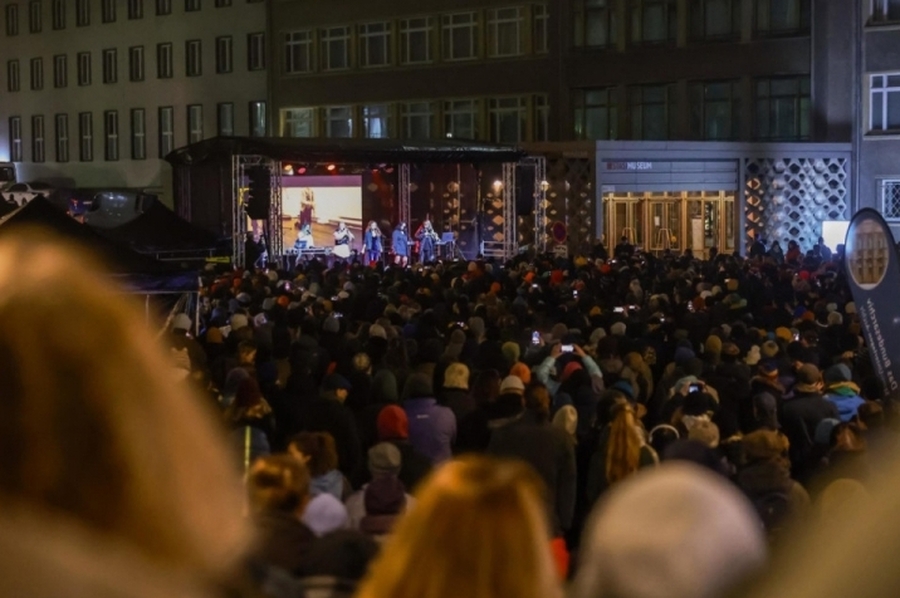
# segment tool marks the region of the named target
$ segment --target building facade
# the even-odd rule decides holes
[[[171,172],[163,157],[175,148],[215,135],[264,135],[266,131],[266,3],[243,0],[20,0],[5,2],[0,43],[0,60],[5,76],[0,83],[0,140],[0,161],[17,162],[19,181],[45,180],[64,186],[153,188],[165,199],[171,192]]]

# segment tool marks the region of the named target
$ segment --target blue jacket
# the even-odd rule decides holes
[[[409,424],[409,441],[417,451],[431,460],[434,465],[452,459],[452,446],[456,439],[457,425],[455,416],[449,408],[438,405],[435,398],[417,398],[406,400],[403,405]]]
[[[399,256],[408,257],[408,242],[409,238],[406,232],[399,229],[394,229],[392,236],[392,245],[393,253]]]
[[[373,235],[372,230],[367,228],[364,235],[364,246],[367,251],[376,251],[381,252],[383,249],[382,243],[382,239],[381,235]]]
[[[849,422],[857,413],[859,407],[866,401],[855,393],[845,392],[836,392],[830,391],[823,395],[825,399],[834,404],[838,408],[839,417],[842,422]]]

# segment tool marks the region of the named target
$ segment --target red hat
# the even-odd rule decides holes
[[[527,385],[531,383],[531,371],[526,364],[521,362],[517,362],[510,368],[509,375],[515,376],[522,380],[523,383]]]
[[[409,436],[409,427],[407,415],[403,409],[396,405],[387,405],[378,414],[376,423],[379,441],[396,440],[406,440]]]
[[[563,370],[563,371],[559,381],[564,382],[576,371],[583,369],[582,364],[576,361],[571,361],[573,362],[568,363]]]

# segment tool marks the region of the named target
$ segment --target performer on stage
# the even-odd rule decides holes
[[[377,263],[381,258],[383,250],[382,234],[376,222],[371,220],[364,234],[365,264],[370,265]]]
[[[420,252],[419,257],[421,263],[425,263],[434,262],[436,255],[436,246],[439,240],[438,234],[434,230],[430,220],[425,220],[420,231],[417,234],[417,238],[420,242]]]
[[[298,253],[306,249],[313,247],[314,243],[310,225],[308,224],[301,225],[298,223],[295,227],[297,230],[297,237],[294,246],[294,248]]]
[[[355,238],[351,231],[347,227],[345,222],[341,221],[333,234],[335,242],[335,247],[333,252],[336,257],[343,259],[348,259],[351,253],[350,249],[350,245]]]
[[[403,267],[408,266],[409,254],[409,248],[410,242],[406,223],[400,222],[394,230],[392,234],[392,249],[394,256],[394,263]]]
[[[300,205],[300,212],[298,216],[298,219],[301,226],[311,226],[314,215],[315,207],[315,201],[313,189],[306,188],[302,190]]]

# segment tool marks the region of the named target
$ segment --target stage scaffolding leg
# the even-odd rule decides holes
[[[400,221],[406,224],[411,235],[413,231],[411,224],[411,209],[410,192],[411,194],[410,168],[410,164],[399,164],[399,187],[398,192],[399,214]]]
[[[535,217],[534,226],[534,239],[535,249],[538,254],[546,253],[547,245],[546,193],[548,188],[548,183],[546,179],[546,159],[543,157],[530,157],[526,159],[534,165],[534,213]]]
[[[518,163],[504,163],[502,169],[502,184],[503,218],[504,222],[503,227],[503,254],[504,260],[511,260],[517,253],[517,236],[515,206],[516,190],[516,175]]]
[[[279,268],[285,266],[282,228],[283,224],[282,177],[282,162],[274,161],[269,164],[271,176],[269,220],[267,224],[267,238],[270,263],[275,263]]]
[[[245,264],[245,254],[246,220],[243,216],[244,212],[242,192],[242,188],[244,177],[243,160],[243,156],[232,156],[232,224],[233,256],[233,266],[242,268]]]

